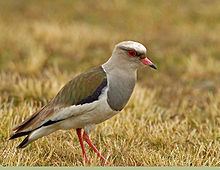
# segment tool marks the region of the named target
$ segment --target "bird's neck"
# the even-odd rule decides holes
[[[136,81],[137,68],[130,63],[129,63],[125,60],[119,60],[118,61],[117,56],[113,56],[111,57],[110,57],[108,61],[102,65],[102,67],[108,75],[109,74],[114,74],[116,76],[123,76],[127,78],[135,78]]]
[[[136,81],[136,75],[137,69],[132,69],[134,68],[129,67],[128,63],[124,63],[121,61],[116,61],[111,57],[107,62],[102,65],[102,67],[106,73],[107,74],[108,84],[108,90],[107,94],[108,98],[107,99],[108,103],[113,110],[119,111],[123,109],[127,103],[133,91]]]

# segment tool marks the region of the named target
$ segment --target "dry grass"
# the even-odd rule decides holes
[[[80,72],[90,67],[103,63],[110,56],[113,45],[117,42],[130,39],[140,41],[148,47],[151,58],[160,67],[157,72],[148,69],[139,71],[139,81],[129,105],[119,114],[111,119],[97,126],[96,130],[91,135],[93,140],[108,159],[110,166],[220,166],[220,160],[220,66],[220,39],[219,35],[220,25],[220,4],[218,0],[210,2],[205,0],[187,1],[131,1],[127,0],[117,1],[57,1],[0,1],[0,119],[0,164],[5,166],[9,165],[30,166],[82,166],[81,151],[74,131],[60,131],[38,140],[22,151],[15,148],[20,140],[7,141],[13,127],[39,108],[55,95],[64,83]],[[92,151],[87,151],[92,162],[86,166],[100,165],[100,162]]]

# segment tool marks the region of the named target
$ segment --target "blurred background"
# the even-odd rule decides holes
[[[220,0],[193,0],[189,1],[171,0],[167,1],[153,0],[110,0],[90,0],[82,1],[78,0],[70,1],[52,0],[54,1],[22,0],[17,1],[9,0],[0,0],[0,103],[13,103],[11,106],[15,107],[26,101],[33,102],[33,106],[39,107],[53,97],[64,83],[79,73],[91,67],[101,64],[107,60],[110,56],[115,44],[124,40],[132,40],[140,42],[147,47],[149,58],[159,67],[157,71],[150,69],[140,70],[138,76],[139,87],[154,92],[154,103],[163,110],[169,110],[169,114],[165,115],[165,119],[191,120],[192,126],[196,128],[203,124],[209,124],[210,128],[205,135],[198,137],[200,139],[209,137],[213,140],[219,141],[220,135],[220,116],[219,112],[220,104],[220,8]],[[10,127],[22,120],[18,118],[11,122],[9,117],[4,118],[8,131],[1,130],[2,139],[9,135]],[[4,117],[5,109],[1,104],[1,117]]]
[[[141,70],[139,74],[140,81],[149,88],[166,87],[165,91],[170,95],[176,91],[175,88],[181,88],[185,91],[189,90],[202,88],[201,93],[203,93],[204,89],[212,92],[217,89],[220,82],[220,78],[219,74],[220,70],[220,40],[219,36],[220,26],[220,2],[216,0],[211,1],[207,0],[186,1],[158,1],[142,0],[132,1],[126,0],[116,1],[96,1],[92,0],[82,1],[61,1],[57,0],[51,1],[29,1],[23,0],[17,1],[10,0],[6,1],[0,1],[0,69],[1,73],[16,74],[23,76],[41,76],[45,71],[57,69],[62,72],[68,72],[68,74],[74,74],[88,68],[102,63],[108,59],[115,44],[124,40],[133,40],[141,42],[147,47],[149,57],[157,64],[159,69],[157,72],[147,70]],[[1,84],[0,87],[1,94],[6,92]],[[5,88],[11,88],[7,86]]]

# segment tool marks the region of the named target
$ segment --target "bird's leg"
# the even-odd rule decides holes
[[[80,128],[76,129],[76,130],[79,140],[82,151],[83,160],[86,162],[88,162],[88,160],[86,154],[85,148],[83,142],[82,130],[83,129]]]
[[[90,139],[90,138],[86,133],[84,130],[83,134],[83,138],[87,143],[94,151],[96,153],[97,153],[98,158],[99,156],[106,164],[106,160],[101,154],[96,147],[95,147]]]

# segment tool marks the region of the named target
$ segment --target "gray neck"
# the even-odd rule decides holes
[[[114,57],[111,57],[106,63],[102,65],[102,66],[105,71],[107,75],[108,84],[108,88],[109,88],[107,93],[108,97],[107,99],[108,103],[113,110],[119,111],[123,109],[127,103],[133,91],[136,81],[137,74],[137,70],[136,67],[133,67],[125,61],[121,60],[116,62]]]

